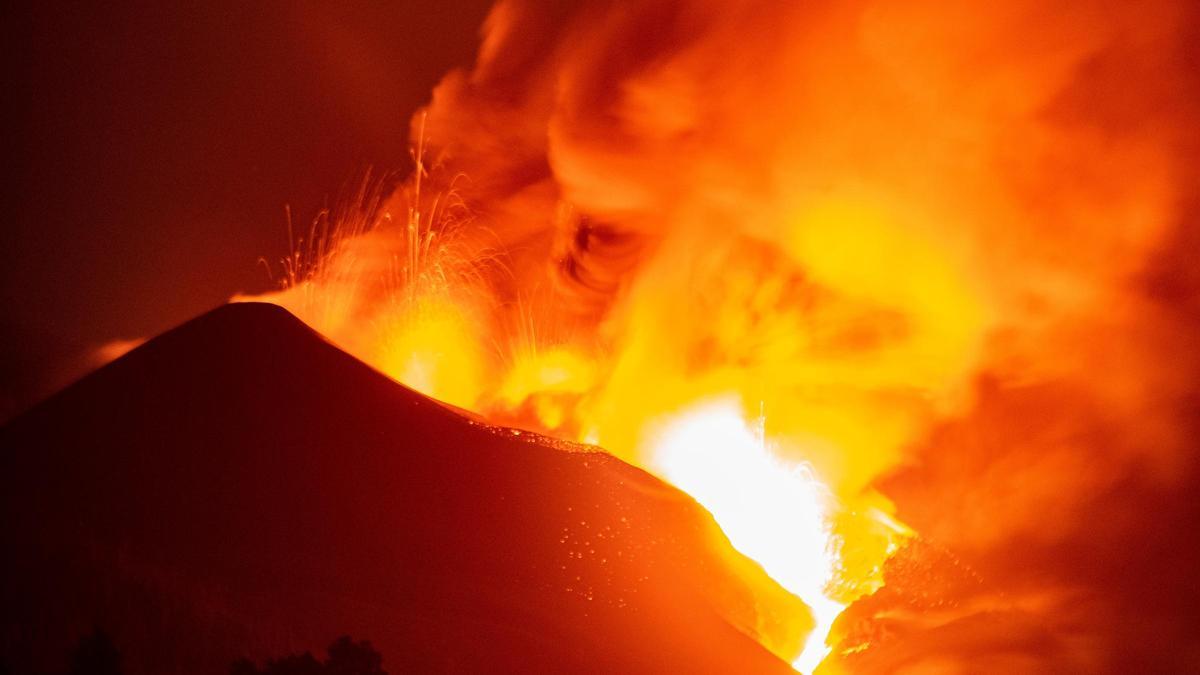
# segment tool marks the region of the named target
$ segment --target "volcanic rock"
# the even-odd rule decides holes
[[[788,673],[788,666],[759,643],[794,646],[803,637],[786,617],[806,617],[806,609],[730,548],[709,515],[683,493],[603,452],[484,424],[399,385],[338,349],[278,306],[246,303],[225,306],[164,334],[62,391],[0,430],[0,475],[3,481],[4,603],[3,658],[14,672],[61,672],[72,643],[98,625],[112,636],[128,673],[222,673],[236,657],[261,658],[320,648],[344,633],[373,641],[390,672],[457,672]]]

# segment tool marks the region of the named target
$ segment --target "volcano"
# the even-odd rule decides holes
[[[20,416],[0,432],[5,554],[3,658],[14,672],[61,672],[71,645],[95,625],[113,636],[128,673],[227,672],[231,660],[318,649],[342,633],[372,640],[391,672],[602,672],[789,673],[789,667],[761,644],[793,649],[805,636],[788,634],[808,610],[730,547],[710,516],[685,494],[601,451],[489,425],[406,388],[345,353],[276,305],[228,304],[153,339]]]

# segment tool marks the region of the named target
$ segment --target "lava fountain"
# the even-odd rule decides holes
[[[843,605],[830,597],[826,589],[833,584],[836,566],[830,519],[831,497],[822,483],[804,466],[786,466],[771,452],[761,431],[753,433],[744,422],[738,400],[704,402],[667,423],[654,434],[653,448],[646,453],[652,466],[659,474],[694,497],[713,514],[735,548],[763,565],[765,572],[806,603],[813,612],[816,626],[793,665],[803,672],[811,672],[828,651],[823,641]]]

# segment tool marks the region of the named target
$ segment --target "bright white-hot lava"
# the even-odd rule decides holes
[[[688,493],[711,512],[735,548],[761,564],[767,574],[806,603],[812,611],[816,625],[792,666],[810,674],[830,650],[824,643],[829,629],[844,605],[828,597],[827,590],[833,582],[837,563],[830,525],[832,497],[807,465],[788,465],[769,450],[763,429],[751,429],[744,419],[740,402],[732,397],[700,403],[666,421],[652,432],[646,453],[650,468]]]

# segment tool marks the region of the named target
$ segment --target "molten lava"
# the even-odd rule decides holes
[[[833,584],[836,570],[835,548],[831,531],[831,496],[806,466],[787,466],[771,453],[761,433],[755,434],[744,423],[738,401],[707,402],[667,422],[655,433],[647,454],[651,467],[668,480],[690,494],[713,514],[735,548],[763,565],[765,572],[802,600],[813,610],[816,626],[794,664],[802,672],[810,672],[829,651],[823,641],[843,605],[830,597],[826,589]]]

